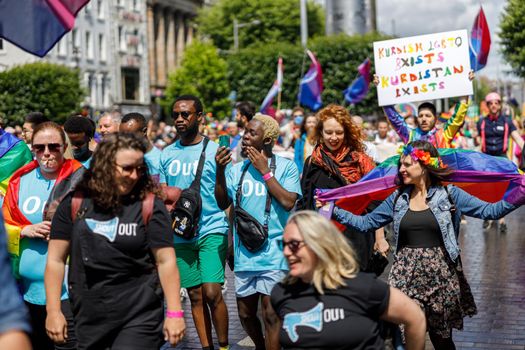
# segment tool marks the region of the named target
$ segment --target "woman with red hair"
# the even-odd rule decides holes
[[[317,112],[318,122],[316,129],[316,146],[311,156],[305,162],[301,182],[303,197],[298,204],[298,209],[306,209],[315,210],[315,190],[320,189],[332,189],[342,187],[357,182],[367,173],[375,167],[374,162],[365,152],[360,128],[352,122],[350,114],[347,109],[342,106],[331,104]],[[344,234],[352,244],[358,254],[361,269],[366,271],[373,244],[371,235],[363,235],[346,228]],[[376,238],[376,246],[380,247],[379,251],[384,253],[388,252],[388,244],[384,237],[382,230]]]

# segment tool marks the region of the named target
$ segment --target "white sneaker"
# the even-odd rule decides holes
[[[181,301],[183,302],[184,300],[189,298],[189,296],[186,288],[182,288],[180,289],[180,293]]]
[[[221,290],[222,294],[225,294],[227,291],[227,280],[225,279],[223,284],[221,286]]]

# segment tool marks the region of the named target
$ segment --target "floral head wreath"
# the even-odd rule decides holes
[[[437,169],[442,168],[448,167],[442,162],[441,158],[437,157],[432,157],[428,151],[420,150],[422,149],[415,148],[411,145],[402,145],[399,150],[398,153],[405,156],[410,155],[413,160],[417,161],[421,161],[423,164]]]

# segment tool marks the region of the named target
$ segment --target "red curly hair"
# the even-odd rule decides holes
[[[345,142],[351,151],[363,152],[364,150],[362,135],[360,128],[351,121],[351,116],[347,109],[342,106],[334,104],[330,104],[318,112],[317,115],[319,121],[316,127],[316,135],[315,137],[318,144],[323,143],[323,123],[332,118],[342,125],[345,133]]]

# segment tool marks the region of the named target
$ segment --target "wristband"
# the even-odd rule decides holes
[[[267,181],[273,177],[274,177],[274,173],[273,175],[272,171],[268,172],[267,174],[263,175],[263,180],[266,181]]]
[[[184,316],[184,312],[183,310],[173,311],[167,310],[166,313],[166,317],[169,318],[183,318]]]

